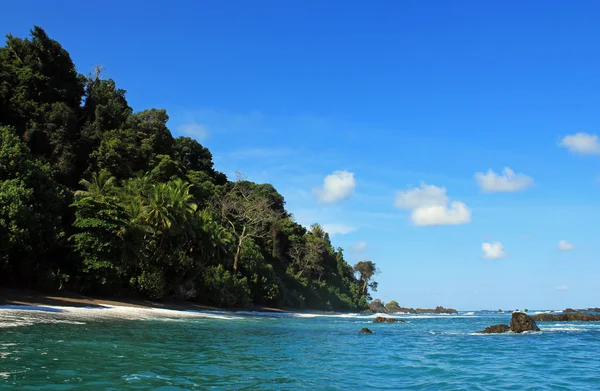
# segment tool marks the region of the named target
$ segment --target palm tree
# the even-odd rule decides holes
[[[171,213],[180,225],[186,224],[197,209],[197,205],[194,201],[194,197],[191,193],[191,189],[192,185],[178,178],[178,179],[168,182],[165,190],[168,192],[168,207]]]
[[[360,274],[363,281],[363,285],[362,290],[363,294],[367,294],[367,288],[368,284],[371,279],[378,271],[375,265],[372,261],[360,261],[354,266],[354,270]]]
[[[78,183],[87,190],[79,190],[75,192],[75,195],[79,197],[85,197],[89,196],[94,197],[102,197],[114,194],[116,178],[112,176],[108,170],[103,169],[98,172],[92,174],[91,181],[83,179]]]

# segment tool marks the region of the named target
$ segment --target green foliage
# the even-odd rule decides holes
[[[25,144],[19,140],[12,128],[0,126],[0,260],[2,273],[0,279],[16,276],[28,284],[34,283],[36,270],[42,275],[48,268],[55,266],[51,256],[60,250],[64,242],[64,223],[62,217],[70,195],[65,189],[54,180],[52,171],[48,165],[33,157]]]
[[[251,303],[250,296],[250,292],[248,285],[247,278],[236,275],[222,265],[210,266],[204,271],[202,278],[204,294],[203,298],[210,303],[222,306],[246,306]]]
[[[5,47],[0,48],[0,281],[14,285],[52,289],[71,289],[83,292],[122,295],[138,295],[155,299],[170,298],[187,299],[224,306],[246,306],[257,304],[302,308],[359,310],[366,308],[369,288],[376,289],[375,264],[359,263],[356,268],[362,277],[357,279],[353,268],[345,261],[342,249],[334,249],[326,232],[317,224],[308,230],[294,221],[286,210],[284,197],[270,184],[257,184],[241,178],[232,182],[214,168],[211,151],[189,137],[173,138],[167,126],[168,116],[165,110],[151,109],[134,113],[127,101],[125,90],[118,88],[114,80],[102,78],[99,66],[89,77],[78,74],[68,53],[39,27],[34,27],[29,40],[8,36]]]

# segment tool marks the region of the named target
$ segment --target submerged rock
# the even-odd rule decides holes
[[[361,334],[373,334],[373,333],[370,329],[366,328],[362,328],[359,332]]]
[[[538,331],[540,330],[536,324],[534,319],[526,314],[521,312],[514,312],[512,316],[510,324],[510,331],[517,333],[521,333],[527,331]]]
[[[561,321],[567,322],[572,321],[600,321],[600,315],[589,314],[578,312],[573,313],[557,314],[539,314],[532,317],[533,320],[542,322]]]
[[[510,327],[508,325],[504,324],[500,324],[496,325],[490,326],[479,332],[480,333],[489,333],[487,334],[496,333],[504,333],[510,331]]]
[[[392,318],[388,318],[380,316],[379,316],[375,318],[373,322],[376,323],[395,323],[397,322],[404,323],[405,321],[401,319]]]

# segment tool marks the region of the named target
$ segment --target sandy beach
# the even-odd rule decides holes
[[[202,305],[187,301],[181,301],[165,300],[160,302],[156,301],[137,299],[125,299],[92,297],[70,292],[48,294],[29,290],[5,289],[0,289],[0,305],[47,306],[72,307],[104,307],[108,306],[148,308],[173,310],[220,311],[239,311],[284,312],[286,310],[276,308],[261,306],[255,306],[247,308],[235,307],[237,308],[224,308],[206,305]]]

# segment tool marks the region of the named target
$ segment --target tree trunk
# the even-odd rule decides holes
[[[363,293],[366,294],[367,286],[368,282],[369,281],[365,279],[363,286]]]
[[[241,251],[242,245],[245,238],[245,234],[246,226],[244,226],[241,234],[239,237],[237,248],[234,260],[233,269],[234,273],[237,272],[239,258]]]

